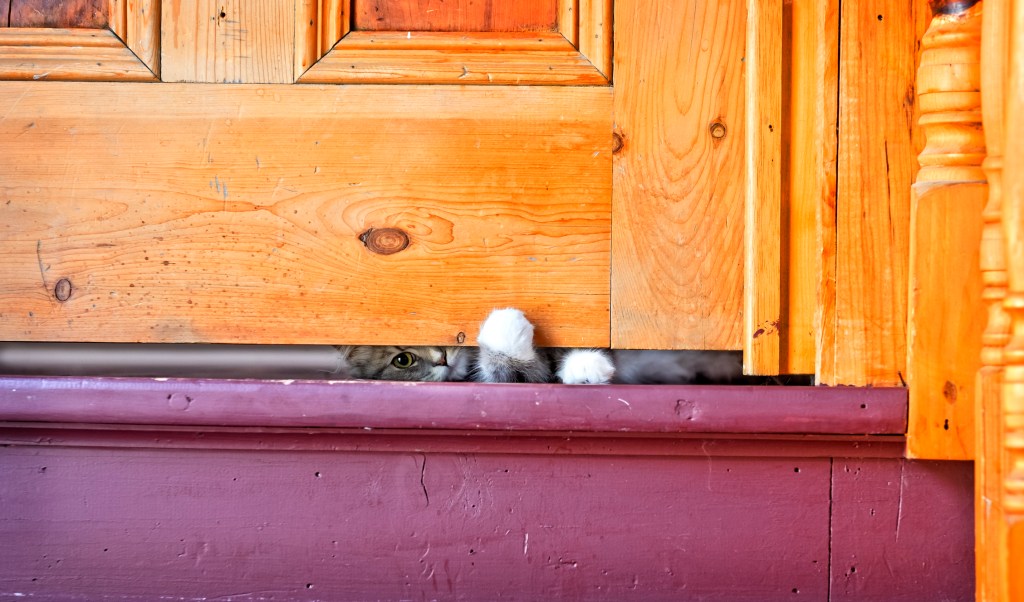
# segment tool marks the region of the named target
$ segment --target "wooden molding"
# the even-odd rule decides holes
[[[611,0],[582,1],[558,0],[558,32],[371,32],[349,31],[348,3],[340,0],[303,0],[297,4],[296,37],[296,72],[300,83],[538,84],[555,85],[608,85],[611,72]]]
[[[115,34],[107,30],[39,28],[0,28],[0,80],[120,81],[156,81],[156,76]]]
[[[781,113],[783,7],[782,0],[750,0],[747,4],[746,122],[745,169],[745,210],[744,373],[749,374],[778,374],[780,369],[781,271],[781,159],[782,122]]]
[[[157,81],[159,74],[159,0],[109,0],[108,16],[110,29],[0,28],[0,80],[127,81]]]

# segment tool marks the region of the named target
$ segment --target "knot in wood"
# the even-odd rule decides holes
[[[613,138],[612,153],[615,154],[621,151],[624,145],[624,140],[622,135],[617,132],[613,133]]]
[[[70,281],[66,278],[61,278],[56,284],[54,290],[54,295],[57,300],[61,302],[67,301],[70,297],[72,293],[72,286]]]
[[[727,134],[727,129],[724,123],[716,120],[710,124],[709,129],[710,134],[714,139],[719,140],[724,138]]]
[[[374,253],[384,255],[390,255],[401,251],[408,247],[410,243],[410,238],[405,232],[397,228],[371,228],[362,233],[359,237],[368,250]]]

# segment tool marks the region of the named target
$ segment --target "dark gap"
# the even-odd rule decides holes
[[[780,172],[781,176],[780,207],[780,256],[783,262],[780,271],[780,311],[778,328],[780,356],[780,372],[785,373],[791,372],[790,359],[790,318],[791,313],[790,278],[788,259],[791,255],[791,201],[790,168],[792,148],[791,113],[792,107],[793,10],[791,2],[783,2],[782,62],[781,77],[782,98],[780,131],[781,143]]]

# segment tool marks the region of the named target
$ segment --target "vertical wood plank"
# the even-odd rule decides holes
[[[163,0],[161,26],[161,62],[162,80],[170,82],[254,83],[293,83],[295,14],[293,5],[273,0],[246,1],[242,0],[213,1]]]
[[[820,336],[829,330],[823,325],[825,308],[818,301],[828,299],[824,283],[834,277],[834,243],[827,247],[822,240],[825,236],[834,236],[834,220],[836,185],[839,12],[839,0],[792,0],[789,27],[792,41],[789,54],[783,57],[789,67],[788,105],[783,107],[784,117],[788,116],[788,143],[784,140],[783,157],[789,160],[783,167],[784,232],[782,265],[784,298],[782,324],[788,326],[780,332],[782,374],[816,374]]]
[[[577,46],[581,53],[603,74],[608,78],[612,78],[612,43],[613,3],[609,0],[578,0],[577,7],[577,29],[578,37]]]
[[[127,7],[125,24],[127,35],[126,41],[128,46],[150,69],[158,78],[161,74],[160,65],[161,44],[160,40],[161,24],[160,0],[121,0],[127,3]]]
[[[320,15],[318,10],[319,0],[295,0],[295,20],[294,59],[293,72],[296,78],[300,77],[308,68],[321,58],[320,45],[318,36],[320,20]]]
[[[10,23],[10,3],[0,2],[0,27],[9,27]]]
[[[743,65],[746,13],[744,0],[651,3],[644,0],[620,0],[615,3],[615,116],[618,151],[615,155],[613,201],[612,339],[615,347],[738,349],[742,348],[743,230]]]
[[[349,33],[351,26],[350,0],[319,0],[320,29],[319,36],[320,55],[325,54],[343,37]]]
[[[1009,0],[987,0],[983,6],[981,66],[981,105],[987,154],[982,165],[988,179],[989,195],[983,213],[979,260],[983,285],[982,297],[986,313],[987,324],[982,339],[981,364],[977,381],[976,436],[978,448],[975,464],[977,599],[984,602],[1000,601],[1008,599],[1007,566],[1007,539],[1002,502],[1003,438],[1001,391],[1005,361],[1004,352],[1009,339],[1009,318],[1003,306],[1007,291],[1006,250],[1002,225],[1003,185],[1003,157],[1005,142],[1005,89],[1009,47]]]
[[[905,373],[910,194],[919,142],[915,124],[914,89],[917,44],[931,16],[926,4],[902,0],[848,0],[841,3],[842,21],[840,72],[839,153],[836,229],[835,353],[831,371],[818,375],[825,384],[868,385],[900,385]]]
[[[1005,565],[997,568],[1008,582],[1008,599],[1013,602],[1024,601],[1024,581],[1021,576],[1024,565],[1024,496],[1024,172],[1019,167],[1024,164],[1024,54],[1024,1],[1012,1],[1007,15],[1009,19],[1008,52],[1004,102],[1005,118],[1004,168],[1002,172],[1002,216],[1007,272],[1007,294],[1003,304],[1010,319],[1010,337],[1004,352],[1005,367],[1002,389],[1002,449],[998,450],[1002,457],[1002,500],[1006,547]]]
[[[123,40],[127,38],[127,28],[128,0],[108,0],[107,8],[108,22],[108,26],[113,33]],[[4,10],[0,7],[0,11]]]
[[[574,46],[578,46],[578,10],[579,4],[578,0],[557,0],[556,12],[557,20],[557,31],[563,35],[569,43]]]
[[[781,112],[783,7],[782,0],[749,0],[747,4],[746,48],[746,106],[744,258],[744,374],[778,374],[781,308],[781,160],[783,126]]]

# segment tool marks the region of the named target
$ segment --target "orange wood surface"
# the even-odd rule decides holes
[[[71,29],[5,28],[0,30],[0,80],[154,81],[154,74],[109,30]]]
[[[531,31],[556,31],[556,0],[489,0],[484,2],[472,0],[354,0],[352,12],[355,31],[436,31],[440,32]]]
[[[295,43],[295,8],[293,4],[272,0],[161,0],[161,79],[166,82],[253,83],[292,83],[295,79],[294,67]]]
[[[820,348],[834,348],[834,341],[823,337],[834,330],[825,326],[832,318],[835,294],[828,291],[834,284],[835,254],[835,218],[839,36],[839,0],[794,0],[784,4],[789,44],[783,57],[784,127],[782,157],[783,214],[782,223],[782,326],[780,333],[780,352],[781,372],[789,374],[815,374]]]
[[[615,132],[621,142],[614,164],[613,263],[612,277],[612,342],[617,347],[740,349],[742,344],[743,266],[743,186],[745,1],[659,2],[620,0],[615,3]]]
[[[298,79],[303,83],[375,83],[480,84],[487,85],[518,84],[571,85],[604,85],[608,83],[606,76],[558,33],[467,33],[463,34],[420,32],[352,32],[346,36],[323,58]]]
[[[782,118],[783,0],[749,0],[747,4],[745,98],[745,118],[744,261],[743,366],[745,374],[778,374],[780,367],[780,330],[786,327],[781,324],[781,253],[782,187],[781,174],[783,123]]]
[[[8,0],[0,15],[0,22],[9,27],[72,28],[103,29],[108,26],[108,0]]]
[[[927,4],[890,0],[878,2],[851,0],[841,3],[842,32],[841,36],[838,181],[836,224],[836,268],[834,357],[828,362],[833,370],[818,375],[824,384],[873,385],[901,385],[906,369],[906,336],[910,198],[910,188],[916,170],[920,141],[916,125],[914,88],[918,43],[931,17]]]
[[[472,335],[491,308],[512,305],[526,310],[547,345],[608,345],[611,154],[611,90],[599,87],[458,88],[430,86],[290,87],[7,83],[0,84],[0,106],[8,107],[0,124],[0,169],[6,195],[0,206],[0,271],[6,278],[0,297],[0,340],[304,343],[453,343],[460,332]],[[373,229],[398,228],[409,237],[408,249],[392,255],[372,254],[362,242]]]
[[[982,284],[979,257],[983,210],[989,192],[981,166],[985,151],[980,92],[981,6],[977,5],[966,12],[935,16],[924,38],[916,85],[921,126],[927,142],[919,157],[920,168],[912,191],[907,378],[910,391],[910,418],[908,426],[908,452],[919,458],[967,460],[974,458],[975,380],[980,364],[985,315],[981,303]]]

